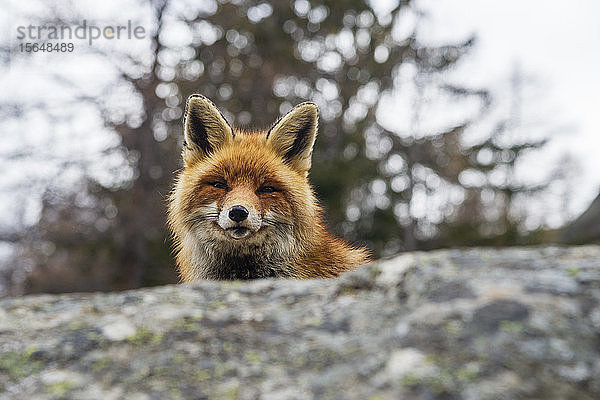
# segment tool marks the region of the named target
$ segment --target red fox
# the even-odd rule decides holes
[[[213,103],[202,95],[191,95],[187,103],[184,124],[183,168],[179,173],[169,199],[168,222],[174,238],[178,269],[183,283],[202,279],[223,280],[252,279],[275,277],[303,279],[334,277],[369,261],[368,251],[364,248],[356,248],[335,237],[326,230],[319,205],[308,180],[312,151],[318,127],[318,109],[313,102],[300,103],[265,131],[249,132],[232,128]]]

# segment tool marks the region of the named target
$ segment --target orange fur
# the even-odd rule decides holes
[[[189,282],[201,279],[244,279],[274,277],[303,279],[333,277],[367,262],[369,258],[366,249],[353,247],[334,236],[326,230],[318,203],[307,177],[313,145],[317,129],[317,110],[313,103],[302,103],[273,125],[269,131],[247,132],[231,128],[209,100],[197,94],[189,98],[186,113],[184,157],[185,165],[180,172],[169,200],[169,223],[176,246],[176,259],[182,281]],[[241,207],[249,212],[247,218],[240,222],[231,220],[231,209]]]

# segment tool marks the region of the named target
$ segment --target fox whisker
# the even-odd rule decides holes
[[[292,227],[294,225],[290,223],[285,221],[274,219],[263,218],[263,222],[268,225],[273,226],[281,225],[286,226]]]
[[[216,213],[208,213],[210,214],[206,214],[191,216],[189,219],[190,222],[200,222],[210,220],[216,220],[220,214]]]

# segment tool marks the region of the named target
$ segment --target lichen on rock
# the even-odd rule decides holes
[[[242,282],[202,282],[192,285],[167,286],[117,293],[42,295],[0,300],[0,399],[395,399],[399,398],[422,399],[600,399],[600,246],[571,247],[447,250],[406,254],[359,268],[336,279],[303,281],[269,280]]]

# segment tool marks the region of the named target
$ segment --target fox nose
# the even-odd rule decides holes
[[[245,207],[238,205],[232,207],[231,208],[228,215],[230,219],[238,223],[244,220],[248,217],[248,211]]]

